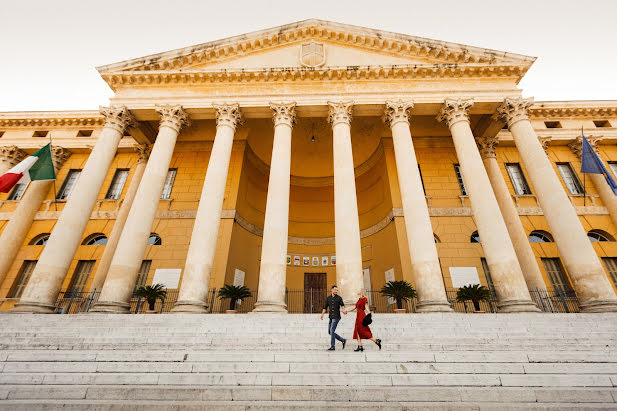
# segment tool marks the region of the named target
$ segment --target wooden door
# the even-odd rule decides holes
[[[326,273],[305,273],[304,280],[304,313],[320,313],[327,297],[327,284]]]

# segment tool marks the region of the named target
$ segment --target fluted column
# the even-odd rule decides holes
[[[28,154],[16,146],[12,145],[7,145],[3,146],[0,146],[0,175],[4,174],[7,171],[16,165],[28,156]]]
[[[274,112],[274,137],[267,197],[259,278],[258,299],[253,312],[287,312],[285,301],[286,275],[287,264],[286,260],[288,241],[288,232],[291,150],[292,128],[295,122],[295,103],[271,104],[270,106]]]
[[[532,301],[528,290],[502,215],[481,158],[470,126],[468,110],[472,105],[470,100],[446,100],[437,120],[446,122],[450,129],[472,210],[487,262],[489,266],[499,301],[498,307],[500,312],[535,312],[539,311]]]
[[[121,234],[142,178],[151,149],[151,145],[143,144],[135,147],[135,150],[138,154],[138,159],[133,176],[125,197],[119,210],[111,233],[109,237],[100,261],[91,286],[91,290],[100,290],[102,287],[111,264],[112,259],[117,247],[119,240]]]
[[[357,292],[364,288],[363,279],[361,247],[356,189],[351,139],[351,126],[353,102],[329,102],[329,118],[333,131],[334,188],[335,228],[336,269],[337,283],[346,306],[351,307],[355,306]]]
[[[502,174],[496,158],[495,147],[499,142],[497,137],[483,138],[477,140],[487,173],[498,203],[515,251],[528,288],[531,290],[537,290],[546,291],[546,285],[544,281],[535,256],[530,244],[529,239],[522,225],[520,218]]]
[[[594,312],[617,311],[617,298],[598,258],[574,209],[559,180],[551,163],[541,145],[529,120],[527,109],[533,103],[533,99],[507,98],[498,110],[507,122],[517,148],[536,192],[536,196],[549,226],[567,271],[576,291],[583,312]]]
[[[125,107],[117,107],[105,108],[101,107],[101,112],[106,118],[105,125],[57,222],[33,272],[20,300],[11,311],[18,312],[27,312],[50,313],[54,312],[56,299],[61,288],[64,279],[78,247],[104,180],[117,149],[119,142],[128,126],[134,122],[132,116]]]
[[[417,312],[451,312],[452,310],[447,299],[432,227],[424,193],[411,135],[408,111],[413,107],[413,103],[409,102],[397,101],[399,102],[386,102],[385,120],[391,127],[399,183],[409,250],[414,281],[418,296]]]
[[[217,242],[221,215],[234,136],[236,129],[242,122],[242,117],[238,104],[215,106],[217,126],[215,138],[206,173],[183,274],[178,299],[172,311],[177,312],[206,312],[206,301]]]
[[[188,123],[188,117],[181,106],[167,106],[156,108],[161,117],[158,135],[154,144],[141,181],[121,235],[98,301],[90,311],[94,312],[127,313],[130,307],[129,302],[131,298],[139,268],[140,268],[156,211],[172,157],[177,137],[181,128]]]
[[[0,285],[3,282],[13,262],[27,235],[36,214],[39,210],[45,198],[53,186],[53,181],[49,180],[39,180],[31,182],[27,190],[19,202],[17,207],[11,216],[0,236]],[[58,146],[52,146],[51,150],[55,171],[59,171],[63,164],[71,155],[70,151]]]

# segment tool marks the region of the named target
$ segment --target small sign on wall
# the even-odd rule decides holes
[[[181,269],[156,269],[152,283],[153,284],[163,284],[165,288],[172,289],[178,289],[181,272]]]
[[[323,256],[321,260],[322,266],[328,266],[329,258],[327,256]]]
[[[292,259],[290,255],[287,255],[287,265],[291,265]]]
[[[294,266],[300,266],[301,264],[301,260],[300,256],[294,256]]]
[[[308,256],[304,256],[303,259],[303,266],[309,266],[310,264],[310,258]]]
[[[476,267],[449,267],[450,277],[451,275],[452,284],[454,288],[459,288],[467,285],[476,284],[480,284],[478,273]]]

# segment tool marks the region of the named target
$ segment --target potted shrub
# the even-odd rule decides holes
[[[480,310],[480,301],[485,301],[491,299],[491,292],[487,287],[477,284],[467,285],[462,287],[458,289],[456,300],[464,303],[470,299],[473,303],[475,312],[484,312]]]
[[[383,287],[380,292],[383,295],[387,297],[394,298],[396,301],[397,309],[394,310],[395,313],[404,313],[407,311],[403,307],[403,301],[407,301],[411,299],[416,297],[416,292],[409,282],[403,281],[388,281]]]
[[[225,285],[219,290],[219,294],[218,296],[220,300],[226,299],[230,299],[230,305],[228,310],[226,310],[226,313],[231,314],[237,313],[236,308],[237,301],[243,299],[253,296],[249,288],[245,286]]]
[[[164,303],[166,297],[167,291],[164,287],[166,287],[162,284],[154,284],[156,285],[143,286],[139,287],[134,293],[134,296],[143,298],[147,301],[148,305],[148,309],[145,314],[155,314],[155,308],[156,300],[159,299]]]

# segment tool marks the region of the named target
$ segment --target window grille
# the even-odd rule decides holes
[[[610,277],[615,287],[617,287],[617,258],[613,257],[605,257],[601,259],[603,260],[608,271]]]
[[[571,291],[571,288],[565,277],[562,269],[561,264],[558,258],[542,258],[541,260],[544,266],[552,285],[553,289],[556,291],[566,292]]]
[[[173,186],[177,172],[177,169],[169,169],[166,177],[165,182],[161,196],[161,199],[169,199],[170,197]]]
[[[95,260],[80,260],[78,263],[69,285],[66,292],[67,296],[69,294],[83,292],[88,279],[91,273],[95,263]]]
[[[528,195],[532,193],[530,189],[520,166],[520,164],[516,163],[509,163],[505,165],[514,188],[516,194],[521,195]]]
[[[37,263],[37,260],[25,260],[13,285],[7,296],[9,298],[20,298],[26,286]]]
[[[152,261],[150,260],[143,260],[139,270],[134,289],[135,290],[142,286],[145,286],[146,284]]]
[[[129,170],[123,169],[117,169],[115,173],[109,188],[106,195],[106,199],[119,199],[121,195],[129,173]]]
[[[584,193],[580,182],[574,171],[569,163],[557,163],[558,170],[570,194],[574,194],[576,195]]]

